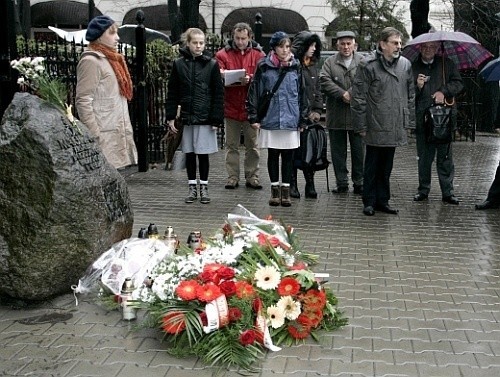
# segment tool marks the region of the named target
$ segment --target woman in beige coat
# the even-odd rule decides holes
[[[132,97],[133,88],[129,72],[124,57],[115,50],[119,40],[116,23],[108,16],[103,15],[96,17],[89,23],[86,34],[86,39],[90,42],[88,48],[83,53],[77,68],[76,107],[80,121],[87,126],[99,145],[108,162],[116,168],[122,168],[137,163],[137,152],[133,137],[133,131],[128,110],[128,102]]]

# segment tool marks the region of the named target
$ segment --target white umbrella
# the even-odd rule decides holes
[[[54,32],[60,37],[69,42],[73,42],[73,41],[78,44],[88,44],[88,42],[85,38],[86,33],[86,29],[69,32],[52,26],[48,26],[49,29]]]
[[[129,24],[119,26],[118,30],[118,34],[120,38],[120,42],[128,44],[134,46],[136,45],[136,38],[135,34],[137,25]],[[168,43],[171,43],[170,37],[163,33],[153,29],[145,28],[145,33],[146,43],[150,42],[157,39],[163,40]]]

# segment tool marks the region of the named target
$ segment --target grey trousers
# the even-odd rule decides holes
[[[258,131],[252,128],[247,121],[242,122],[227,118],[225,120],[226,125],[225,129],[226,143],[226,167],[228,178],[233,178],[239,181],[240,175],[240,152],[239,150],[241,133],[243,132],[245,152],[244,161],[244,172],[246,180],[248,180],[253,177],[259,178],[259,164],[260,154],[257,143]]]
[[[355,186],[363,186],[363,171],[365,150],[362,137],[353,131],[339,130],[333,130],[329,129],[330,148],[333,167],[336,178],[337,187],[348,187],[349,185],[348,175],[349,171],[347,167],[347,139],[349,139],[351,158],[351,169],[352,171],[351,178]]]
[[[442,197],[446,197],[454,195],[453,181],[454,179],[454,167],[452,149],[452,143],[448,144],[430,144],[425,141],[425,134],[417,131],[416,135],[418,163],[418,175],[419,181],[418,192],[429,196],[431,186],[432,164],[436,155],[436,165],[440,188],[441,188]]]

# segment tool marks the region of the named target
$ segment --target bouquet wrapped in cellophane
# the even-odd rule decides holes
[[[152,269],[149,282],[133,292],[134,306],[148,310],[144,325],[161,327],[168,345],[168,352],[178,356],[195,355],[208,364],[221,367],[235,366],[248,371],[254,371],[256,362],[263,356],[266,350],[279,351],[281,345],[295,344],[310,336],[318,340],[318,330],[333,330],[347,324],[347,320],[337,308],[337,299],[333,293],[310,268],[317,258],[300,250],[293,228],[270,219],[259,219],[240,205],[229,216],[221,231],[209,240],[201,242],[195,250],[182,246],[177,254],[169,256]]]

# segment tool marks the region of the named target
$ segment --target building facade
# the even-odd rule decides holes
[[[326,0],[311,0],[307,1],[297,0],[202,0],[200,4],[200,13],[204,20],[208,30],[216,34],[221,34],[225,19],[233,12],[245,8],[264,8],[269,7],[294,12],[296,17],[302,17],[310,30],[319,35],[328,48],[330,42],[325,35],[326,26],[332,22],[336,17]],[[155,6],[166,6],[168,0],[94,0],[95,6],[101,13],[109,15],[121,25],[125,17],[131,10]],[[453,28],[453,21],[451,1],[445,0],[431,0],[430,8],[429,21],[436,29],[448,30]],[[405,12],[403,21],[409,34],[411,31],[411,25],[409,8],[410,0],[399,2],[398,6]],[[31,0],[31,6],[41,3],[62,3],[67,0]],[[266,18],[266,12],[261,12],[263,25],[274,21]],[[88,0],[70,0],[83,5],[88,5]],[[147,17],[144,25],[149,26]]]

